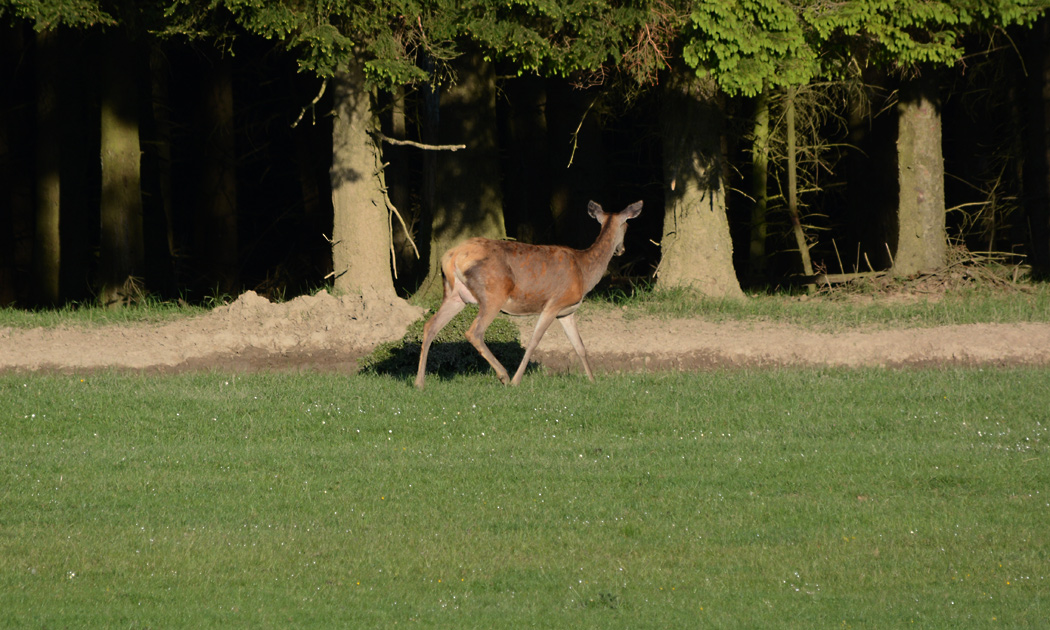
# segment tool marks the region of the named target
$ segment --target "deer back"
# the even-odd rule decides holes
[[[473,238],[449,250],[442,259],[442,268],[446,283],[446,292],[455,290],[466,303],[498,303],[502,311],[513,314],[533,314],[552,309],[561,314],[571,313],[603,276],[611,258],[622,246],[627,220],[638,216],[642,204],[638,201],[619,214],[605,213],[598,204],[591,202],[589,211],[602,225],[596,241],[586,251],[555,245],[538,245],[481,238]]]
[[[451,271],[470,293],[470,302],[496,300],[502,305],[501,310],[514,314],[533,314],[541,311],[550,304],[563,308],[579,303],[585,293],[584,281],[579,262],[582,252],[563,246],[536,245],[479,238],[467,241],[449,251],[447,257],[450,263],[445,271],[446,275]]]

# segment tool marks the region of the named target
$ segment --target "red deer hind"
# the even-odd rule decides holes
[[[557,318],[582,362],[588,378],[594,380],[574,316],[583,299],[601,279],[613,255],[622,254],[627,221],[640,215],[643,201],[635,202],[619,213],[607,213],[594,201],[588,203],[588,213],[602,225],[595,243],[585,251],[562,246],[535,245],[474,237],[448,250],[440,260],[445,289],[441,306],[425,325],[415,386],[423,389],[428,351],[439,331],[469,303],[479,304],[478,315],[466,332],[466,338],[490,364],[503,384],[519,385],[533,352],[550,324]],[[520,365],[512,379],[484,342],[484,333],[500,311],[513,315],[540,315]]]

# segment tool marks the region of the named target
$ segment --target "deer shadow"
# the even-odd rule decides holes
[[[476,374],[491,374],[494,378],[497,374],[468,341],[436,341],[431,347],[426,362],[426,378],[439,378],[443,380],[455,377]],[[398,378],[415,378],[419,363],[419,345],[402,345],[389,356],[370,365],[366,372]],[[512,375],[525,355],[525,350],[520,343],[514,343],[507,341],[486,342],[488,348]],[[528,373],[534,371],[539,365],[530,360],[524,372]]]
[[[490,374],[495,378],[495,371],[468,341],[436,341],[431,345],[426,368],[427,379],[435,377],[444,380],[458,376],[482,374]],[[361,372],[393,377],[399,379],[415,377],[420,357],[420,343],[416,341],[404,341],[381,348],[361,367]],[[519,342],[499,341],[485,341],[491,351],[510,373],[514,373],[524,356],[525,351]],[[530,373],[539,368],[538,364],[530,361],[525,373]]]

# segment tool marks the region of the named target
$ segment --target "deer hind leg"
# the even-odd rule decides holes
[[[420,358],[415,385],[418,389],[423,389],[426,365],[429,349],[435,337],[466,305],[457,294],[447,294],[438,310],[427,322],[424,327]]]
[[[533,352],[546,331],[555,318],[554,312],[546,310],[541,312],[532,335],[525,350],[524,356],[511,382],[512,385],[518,385],[521,381],[530,359]]]
[[[561,317],[559,320],[570,342],[583,364],[588,379],[592,382],[595,380],[590,366],[588,361],[587,354],[578,330],[574,313]]]
[[[484,334],[500,311],[500,305],[492,301],[479,303],[479,313],[465,334],[466,338],[478,351],[496,372],[500,382],[506,385],[511,381],[507,371],[490,350],[484,340]]]

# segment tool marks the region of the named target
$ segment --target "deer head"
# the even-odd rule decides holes
[[[588,213],[601,224],[603,233],[606,229],[606,225],[610,225],[613,250],[613,256],[619,256],[623,254],[624,248],[623,242],[627,227],[626,222],[631,219],[636,218],[640,213],[644,202],[638,201],[630,205],[619,213],[614,214],[606,213],[599,204],[593,201],[588,202]],[[595,245],[602,241],[601,233]]]

